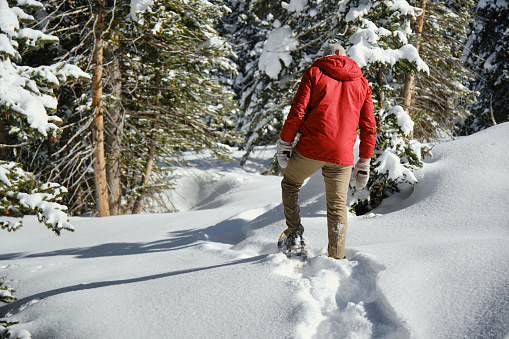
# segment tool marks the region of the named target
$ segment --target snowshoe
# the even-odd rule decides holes
[[[278,241],[278,250],[289,258],[297,261],[304,262],[307,258],[308,255],[304,240],[302,236],[303,231],[292,232],[287,235],[285,230],[281,235]]]

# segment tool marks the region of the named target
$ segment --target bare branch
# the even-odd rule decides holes
[[[0,148],[15,148],[22,147],[28,145],[32,143],[30,140],[29,142],[25,142],[20,144],[12,145],[4,144],[0,144]]]

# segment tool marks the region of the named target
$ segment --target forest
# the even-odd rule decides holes
[[[507,338],[507,209],[502,205],[507,191],[507,123],[509,119],[509,6],[507,0],[285,0],[0,0],[0,226],[1,230],[0,277],[0,338],[31,338],[29,330],[44,338],[94,336],[140,335],[194,337],[208,333],[216,337],[240,338],[242,334],[278,329],[282,337],[345,337],[442,338],[460,337]],[[377,134],[369,181],[365,189],[350,188],[348,209],[354,222],[346,260],[332,261],[324,255],[321,210],[316,180],[305,187],[304,202],[313,210],[304,215],[310,226],[310,243],[316,247],[307,270],[295,274],[292,262],[274,253],[274,234],[281,231],[279,177],[282,173],[273,151],[302,75],[331,43],[341,44],[360,67],[372,90]],[[200,178],[197,185],[185,171],[196,165]],[[240,334],[230,320],[233,315],[248,330]],[[188,287],[197,281],[212,282],[193,290]],[[154,282],[158,290],[149,298],[139,290],[151,291]],[[12,286],[24,288],[19,301]],[[173,311],[192,317],[182,322]],[[197,313],[206,318],[202,324],[194,320]],[[191,213],[178,208],[192,203]],[[61,238],[39,228],[39,222]],[[438,164],[428,159],[436,152]],[[246,311],[246,303],[259,312]],[[253,316],[255,325],[243,321]],[[81,233],[66,237],[77,228]],[[182,296],[193,302],[178,302]],[[208,322],[221,325],[209,329]],[[126,307],[134,299],[136,307]]]
[[[328,43],[339,43],[347,49],[347,55],[359,64],[372,89],[377,127],[377,142],[368,189],[351,193],[359,197],[351,207],[357,215],[367,213],[398,188],[399,183],[415,183],[413,172],[422,165],[422,157],[431,152],[432,142],[470,134],[509,120],[508,89],[508,2],[499,0],[464,1],[348,0],[333,1],[313,0],[269,1],[247,0],[94,0],[0,0],[0,196],[0,227],[8,231],[21,228],[23,215],[37,214],[40,221],[57,234],[64,230],[73,230],[68,216],[86,215],[101,216],[176,211],[163,197],[173,186],[168,177],[176,166],[186,166],[185,154],[229,160],[233,148],[244,151],[241,166],[248,160],[254,147],[275,144],[302,75]],[[273,161],[264,174],[281,174],[277,162]]]

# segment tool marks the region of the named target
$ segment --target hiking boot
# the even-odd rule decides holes
[[[305,251],[305,243],[302,234],[303,234],[303,230],[294,231],[290,231],[287,229],[280,237],[277,244],[279,251],[287,253],[288,251],[294,252]]]

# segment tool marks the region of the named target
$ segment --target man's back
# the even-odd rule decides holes
[[[364,188],[369,180],[370,164],[376,140],[376,127],[370,89],[358,65],[351,59],[347,57],[344,48],[337,44],[328,44],[323,53],[324,57],[316,61],[305,73],[300,84],[277,144],[277,156],[279,164],[285,169],[284,177],[281,183],[283,204],[287,229],[283,232],[287,239],[297,239],[296,234],[302,238],[304,227],[301,223],[299,197],[300,190],[305,180],[321,169],[324,180],[327,204],[328,256],[339,260],[346,258],[345,254],[347,223],[347,215],[346,204],[354,157],[353,148],[357,138],[357,128],[361,130],[360,138],[359,157],[353,173],[357,188]],[[287,256],[298,245],[295,241],[280,247]],[[297,152],[292,152],[294,139],[298,131],[302,134],[297,144]]]
[[[317,60],[305,73],[295,97],[288,117],[281,135],[282,139],[290,142],[298,131],[302,134],[297,145],[297,151],[301,154],[312,159],[343,165],[353,165],[353,147],[357,138],[357,129],[360,125],[364,138],[360,153],[372,151],[376,138],[376,126],[373,115],[373,109],[370,88],[359,67],[352,59],[344,56],[329,56]]]

